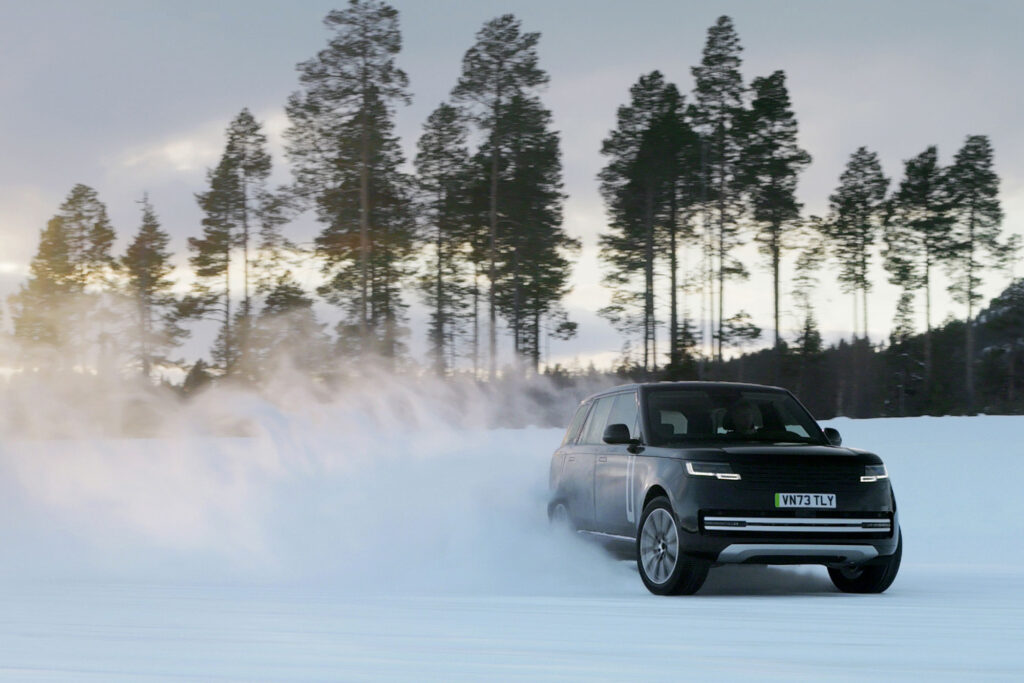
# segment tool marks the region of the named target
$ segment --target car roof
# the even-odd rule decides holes
[[[662,381],[658,382],[633,383],[620,385],[595,393],[585,398],[582,402],[589,401],[604,396],[631,390],[696,389],[726,388],[767,391],[774,391],[787,392],[785,388],[775,386],[746,383],[718,381]]]

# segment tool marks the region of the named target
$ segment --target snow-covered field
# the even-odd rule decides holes
[[[896,488],[905,538],[903,569],[892,588],[881,596],[853,596],[836,593],[822,568],[720,567],[696,597],[657,598],[648,594],[631,566],[577,540],[548,532],[544,511],[548,459],[562,432],[549,429],[495,430],[451,426],[419,417],[409,430],[403,409],[381,414],[370,406],[287,413],[254,399],[244,409],[251,422],[246,437],[178,436],[152,439],[0,440],[0,678],[15,680],[401,680],[565,679],[625,680],[1005,678],[1024,679],[1024,418],[1006,417],[833,421],[847,444],[874,449],[885,458]]]

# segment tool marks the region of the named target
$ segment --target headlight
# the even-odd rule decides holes
[[[887,471],[885,465],[870,465],[865,467],[865,471],[863,476],[861,476],[860,481],[864,483],[869,483],[888,478]]]
[[[714,477],[718,479],[729,480],[738,480],[742,477],[739,474],[733,473],[731,467],[726,463],[696,462],[686,462],[686,470],[689,475],[694,476]]]

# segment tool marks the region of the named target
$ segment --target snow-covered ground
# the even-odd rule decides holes
[[[637,679],[932,679],[1024,678],[1024,418],[994,417],[832,421],[849,445],[874,449],[885,458],[896,489],[905,537],[903,568],[891,590],[877,597],[836,593],[822,568],[719,567],[696,597],[658,598],[647,594],[630,563],[612,559],[581,541],[548,532],[545,515],[548,457],[562,436],[559,429],[492,430],[452,426],[420,417],[407,429],[407,408],[382,412],[365,405],[286,413],[254,399],[243,408],[250,421],[243,437],[192,436],[177,427],[173,439],[0,440],[0,677],[12,680],[328,680]]]

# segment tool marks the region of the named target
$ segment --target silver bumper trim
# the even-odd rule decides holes
[[[806,557],[810,559],[817,557],[839,557],[848,562],[858,563],[870,560],[878,556],[877,550],[872,545],[821,545],[799,544],[731,544],[721,551],[717,559],[718,562],[731,563],[740,563],[756,557]]]
[[[704,517],[704,528],[708,531],[738,531],[761,532],[794,533],[891,533],[891,521],[883,518],[815,518],[741,517]]]

